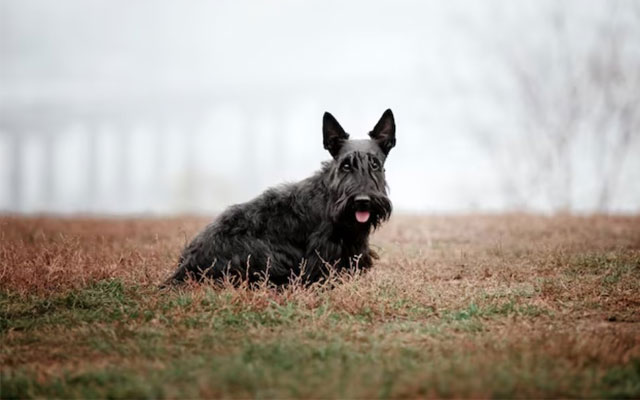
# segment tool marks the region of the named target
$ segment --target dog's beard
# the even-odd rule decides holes
[[[389,198],[385,195],[371,195],[369,206],[366,210],[360,210],[356,208],[353,200],[354,196],[341,195],[332,203],[330,212],[329,212],[334,222],[346,225],[361,225],[365,227],[371,227],[376,228],[390,217],[392,210],[392,204]]]
[[[382,222],[386,221],[390,217],[392,210],[392,204],[390,200],[387,196],[373,196],[371,199],[371,216],[369,222],[373,225],[374,229],[378,227]]]

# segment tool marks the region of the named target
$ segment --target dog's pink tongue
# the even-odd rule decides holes
[[[370,216],[370,212],[368,211],[356,211],[355,215],[358,222],[362,223],[366,223],[368,220]]]

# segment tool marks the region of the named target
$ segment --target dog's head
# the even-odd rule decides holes
[[[348,135],[333,116],[328,112],[324,114],[323,123],[323,140],[324,148],[329,151],[334,160],[329,164],[329,187],[332,199],[329,212],[335,221],[360,228],[376,227],[390,216],[392,208],[391,203],[387,195],[387,186],[384,165],[390,151],[395,145],[395,123],[392,111],[388,109],[384,113],[369,135],[369,139],[355,140],[350,140]]]

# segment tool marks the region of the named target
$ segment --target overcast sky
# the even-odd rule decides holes
[[[499,138],[521,129],[508,105],[515,101],[504,59],[521,48],[551,52],[554,38],[548,30],[551,12],[559,3],[569,19],[569,34],[578,39],[594,36],[592,24],[607,6],[603,1],[552,2],[548,1],[442,1],[226,1],[0,0],[0,161],[13,159],[12,134],[24,137],[19,152],[20,205],[14,204],[10,167],[0,174],[0,208],[7,210],[77,212],[214,212],[233,202],[243,201],[272,184],[303,178],[313,172],[328,155],[321,147],[321,116],[330,110],[355,137],[366,135],[386,108],[393,108],[398,124],[398,147],[391,152],[387,168],[392,200],[398,210],[428,212],[504,211],[516,207],[505,191],[504,168],[494,142],[488,142],[486,131]],[[639,212],[640,208],[640,170],[637,140],[623,165],[610,211]],[[576,144],[577,157],[571,208],[577,211],[593,211],[597,194],[591,177],[589,144]],[[44,159],[48,150],[54,154],[53,193],[45,194]],[[554,204],[534,193],[526,209],[553,212]],[[119,151],[126,146],[128,172],[126,186],[118,176]],[[91,169],[87,131],[95,136],[98,162]],[[41,141],[42,134],[55,137],[51,149]],[[47,122],[50,114],[59,116],[55,126]],[[122,113],[131,114],[124,126],[119,119]],[[184,189],[191,178],[197,190]],[[87,182],[96,187],[87,195]],[[588,39],[572,41],[577,47]],[[621,2],[623,13],[630,2]],[[523,52],[525,60],[536,55]]]

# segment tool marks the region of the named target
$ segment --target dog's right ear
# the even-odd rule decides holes
[[[349,136],[340,125],[336,119],[328,112],[325,112],[323,118],[323,144],[325,149],[329,151],[332,156],[336,158],[340,150],[349,137]]]

